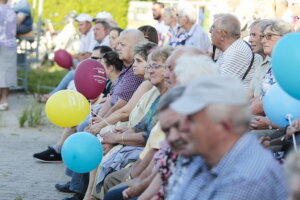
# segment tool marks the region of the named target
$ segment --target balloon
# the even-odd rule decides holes
[[[299,87],[300,73],[300,47],[299,43],[300,39],[300,33],[292,33],[285,36],[278,42],[273,51],[272,58],[272,69],[275,77],[277,81],[283,90],[293,97],[300,100],[300,91]]]
[[[87,98],[89,99],[93,99],[97,97],[102,93],[105,88],[106,82],[106,75],[104,67],[98,62],[94,60],[90,59],[86,59],[78,64],[77,68],[76,68],[74,80],[77,91],[78,91],[82,94]]]
[[[60,66],[64,68],[69,69],[73,66],[73,59],[70,53],[69,54],[66,50],[60,49],[61,50],[57,50],[54,54],[54,61]]]
[[[285,126],[289,125],[289,121],[287,119],[287,114],[291,114],[292,118],[292,120],[296,119],[300,117],[300,101],[290,96],[284,91],[283,91],[280,87],[277,83],[273,85],[272,85],[270,89],[268,90],[263,99],[263,103],[264,111],[268,118],[275,124],[281,127],[285,127]]]
[[[102,145],[99,141],[97,137],[89,133],[83,132],[79,132],[74,134],[67,138],[62,147],[62,158],[67,167],[73,171],[80,173],[86,173],[91,171],[97,167],[100,163],[102,159],[103,155],[103,150]]]
[[[86,118],[90,111],[90,106],[88,100],[81,94],[75,91],[71,90],[62,90],[55,93],[50,97],[46,103],[45,110],[46,110],[46,114],[49,120],[56,125],[62,127],[71,127],[79,124]]]

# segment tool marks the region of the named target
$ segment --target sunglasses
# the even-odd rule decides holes
[[[266,38],[266,40],[271,40],[273,36],[281,36],[279,37],[283,36],[278,34],[273,34],[269,33],[269,34],[262,35],[261,38],[261,39]]]
[[[96,60],[100,60],[104,57],[91,57],[91,59]]]

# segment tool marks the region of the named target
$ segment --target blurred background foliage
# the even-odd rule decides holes
[[[73,0],[69,1],[63,0],[44,0],[44,6],[43,17],[42,15],[43,20],[48,19],[52,22],[56,30],[60,30],[64,27],[65,16],[67,16],[70,11],[76,11],[77,14],[84,13],[90,14],[94,18],[99,11],[105,11],[110,12],[121,28],[126,28],[127,24],[127,13],[129,4],[129,0]],[[36,9],[33,14],[36,22],[38,17],[38,10]],[[33,5],[33,0],[29,0],[30,4]]]

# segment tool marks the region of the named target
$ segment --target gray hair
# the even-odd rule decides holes
[[[177,10],[175,6],[166,6],[164,9],[164,15],[167,15],[171,17],[176,17],[177,13]]]
[[[143,42],[141,43],[140,43],[134,47],[133,51],[133,55],[137,55],[137,54],[141,56],[146,62],[147,60],[148,55],[151,53],[151,49],[152,50],[158,45],[152,42]]]
[[[186,85],[190,83],[193,79],[202,75],[215,74],[216,74],[220,73],[219,68],[216,63],[213,62],[211,58],[206,55],[185,55],[178,59],[178,60],[174,71],[176,75],[176,78],[179,84]]]
[[[250,122],[251,116],[250,111],[248,105],[236,105],[216,104],[212,104],[208,106],[207,107],[207,112],[206,110],[207,115],[211,121],[218,123],[224,120],[229,120],[233,123],[235,131],[235,133],[240,134],[244,134],[248,128]]]
[[[159,60],[164,63],[170,55],[172,52],[174,48],[169,46],[164,46],[166,47],[161,47],[156,49],[149,54],[148,57],[148,61],[150,60],[154,61],[158,61]]]
[[[287,22],[283,20],[279,19],[274,19],[276,20],[271,20],[271,22],[267,25],[265,27],[263,31],[265,31],[265,29],[269,26],[272,31],[276,31],[278,34],[282,36],[292,32],[294,32],[294,30],[292,26]]]
[[[176,86],[171,89],[165,94],[162,96],[158,104],[158,111],[160,112],[168,108],[170,105],[172,103],[180,97],[181,97],[186,87],[184,86]]]
[[[110,31],[111,30],[111,26],[108,24],[109,23],[103,20],[98,20],[95,22],[95,26],[97,24],[102,24],[104,28],[105,29]]]
[[[261,34],[263,34],[263,33],[267,26],[270,26],[273,20],[265,19],[263,20],[261,20],[260,25],[259,23],[260,29]]]
[[[234,37],[240,37],[241,33],[240,28],[241,27],[240,23],[238,19],[235,15],[229,14],[224,14],[219,17],[216,19],[220,19],[219,29],[220,28],[221,28],[225,30],[228,34],[229,36]]]
[[[178,6],[178,14],[182,15],[183,16],[188,18],[191,23],[196,23],[197,19],[197,11],[196,7],[189,3],[180,3]]]
[[[133,41],[135,45],[141,42],[145,41],[144,34],[140,31],[136,29],[127,29],[123,31],[120,34],[120,36],[126,35],[130,35],[130,39],[133,40]]]

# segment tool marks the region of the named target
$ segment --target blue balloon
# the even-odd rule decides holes
[[[79,132],[74,134],[67,138],[62,147],[62,157],[63,161],[67,167],[73,171],[80,173],[86,173],[91,171],[97,167],[100,163],[102,159],[103,155],[103,150],[102,145],[99,141],[97,137],[89,133],[85,132]]]
[[[289,120],[288,122],[287,116],[289,113],[292,117],[291,121],[292,120],[299,118],[300,118],[300,101],[292,97],[282,90],[278,84],[277,83],[273,85],[272,85],[270,89],[268,90],[263,99],[263,103],[264,111],[267,117],[275,124],[281,127],[285,127],[285,126],[289,125]]]
[[[300,90],[299,86],[300,74],[300,33],[292,33],[288,34],[281,39],[279,41],[276,45],[273,51],[272,56],[272,69],[275,77],[277,81],[282,88],[286,92],[293,97],[300,100]]]

